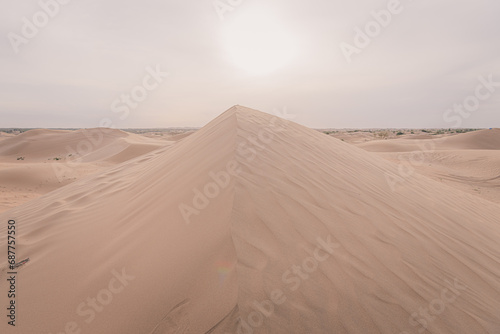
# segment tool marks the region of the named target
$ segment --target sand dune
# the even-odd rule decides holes
[[[61,188],[0,215],[0,248],[6,248],[6,220],[15,219],[18,225],[18,260],[30,257],[30,261],[19,269],[20,284],[18,326],[14,330],[1,321],[1,333],[51,333],[70,332],[118,334],[203,333],[420,333],[500,333],[500,246],[499,205],[459,191],[416,173],[393,191],[386,176],[398,176],[398,166],[378,156],[303,126],[236,105],[200,130],[173,146],[159,149]],[[2,278],[7,270],[7,260],[0,258]],[[0,279],[0,291],[7,291],[7,280]]]
[[[432,138],[431,139],[409,140],[413,137],[401,139],[387,140],[364,143],[357,146],[372,152],[376,152],[382,157],[393,162],[399,163],[407,174],[416,171],[437,181],[500,204],[500,129],[492,129]]]
[[[178,134],[174,134],[167,137],[168,140],[177,141],[185,138],[189,136],[195,132],[196,131],[189,131],[187,132],[186,132]]]
[[[427,135],[421,136],[411,136],[399,139],[383,140],[376,140],[356,145],[370,152],[407,152],[432,149],[435,150],[500,150],[500,129],[492,129],[490,130],[481,130],[467,133],[441,136],[431,136]]]
[[[14,136],[14,134],[2,132],[0,130],[0,141],[6,138],[9,138]]]
[[[97,164],[76,164],[66,171],[63,171],[67,174],[59,178],[54,169],[53,163],[0,163],[0,212],[2,212],[45,194],[73,182],[79,178],[92,174],[107,167],[109,165]]]
[[[132,148],[139,150],[144,154],[165,145],[165,141],[152,139],[115,129],[95,128],[97,129],[85,129],[73,131],[65,130],[31,130],[14,137],[4,139],[0,148],[0,161],[14,161],[19,157],[24,157],[24,161],[30,161],[35,162],[57,159],[73,159],[78,158],[85,162],[110,159],[127,149]]]
[[[0,212],[11,208],[73,182],[78,179],[117,164],[148,153],[162,147],[171,145],[175,142],[156,139],[152,139],[118,130],[108,129],[89,129],[73,131],[40,129],[28,131],[16,136],[8,136],[0,142]]]
[[[440,147],[443,149],[463,149],[486,150],[500,150],[500,129],[491,129],[489,130],[483,130],[460,134],[448,137],[443,142]]]
[[[399,164],[404,172],[402,174],[411,173],[414,171],[427,176],[437,181],[500,204],[500,150],[438,150],[434,151],[421,151],[397,153],[378,153],[382,157]]]

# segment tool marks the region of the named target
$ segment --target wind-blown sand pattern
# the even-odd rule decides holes
[[[19,269],[19,320],[15,330],[0,321],[0,333],[59,333],[71,328],[95,334],[226,333],[395,333],[500,333],[500,208],[498,204],[448,186],[417,173],[411,175],[394,191],[387,181],[387,175],[399,175],[398,165],[370,152],[294,123],[236,105],[200,130],[173,145],[165,146],[74,182],[1,214],[0,221],[15,219],[18,225],[18,259],[31,259]],[[0,291],[7,291],[7,260],[0,258]],[[0,225],[0,248],[6,249],[6,224]]]

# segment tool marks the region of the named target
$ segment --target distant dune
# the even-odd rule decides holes
[[[430,138],[421,138],[417,140],[413,136],[399,139],[379,140],[358,144],[357,146],[372,152],[376,152],[382,157],[388,160],[399,164],[403,174],[417,172],[432,178],[437,181],[500,204],[500,129],[491,129],[459,134],[440,136],[429,136]]]
[[[500,206],[415,173],[394,189],[387,178],[400,176],[398,165],[371,153],[311,129],[247,108],[236,106],[225,112],[200,130],[172,146],[167,146],[79,180],[0,215],[0,248],[6,249],[7,219],[15,219],[19,226],[17,259],[31,258],[20,270],[19,322],[15,330],[8,328],[6,321],[0,322],[0,333],[63,333],[66,328],[95,334],[232,333],[302,334],[307,333],[395,333],[473,334],[500,333]],[[29,157],[40,159],[47,157],[28,141],[23,148]],[[3,277],[7,270],[6,257],[0,257],[0,266]],[[7,280],[1,279],[0,291],[7,291]]]
[[[463,150],[467,149],[474,150],[500,150],[500,129],[493,129],[491,130],[481,130],[460,134],[441,136],[432,136],[428,135],[418,136],[412,136],[404,138],[387,140],[375,140],[358,144],[358,146],[368,151],[377,152],[406,152],[422,150],[423,146],[427,151],[427,147],[431,147],[435,150]],[[432,143],[432,145],[425,144]]]
[[[85,129],[73,131],[63,130],[50,130],[40,129],[27,131],[17,136],[8,138],[3,140],[0,146],[0,161],[10,161],[19,157],[24,157],[24,160],[37,161],[51,160],[55,158],[66,159],[66,158],[73,159],[76,157],[82,160],[83,162],[100,161],[109,159],[115,162],[123,162],[138,154],[144,154],[165,145],[165,142],[114,129],[97,128],[99,129]],[[127,150],[134,153],[130,155],[122,153]]]
[[[16,135],[14,135],[14,134],[2,132],[0,130],[0,141],[6,138],[8,138]]]
[[[441,148],[444,149],[464,149],[487,150],[500,150],[500,129],[492,129],[490,130],[481,130],[457,135],[449,137],[442,143]]]
[[[166,141],[158,139],[153,139],[115,129],[85,129],[73,131],[63,130],[47,130],[43,129],[31,130],[18,135],[9,135],[0,140],[0,212],[8,209],[73,182],[78,179],[109,167],[148,153],[159,148],[172,145],[175,141]]]

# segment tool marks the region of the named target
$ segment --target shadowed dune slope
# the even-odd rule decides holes
[[[500,206],[442,185],[416,173],[393,192],[387,181],[386,175],[398,175],[397,166],[373,154],[297,124],[237,105],[171,148],[160,149],[99,174],[78,181],[0,215],[0,248],[6,249],[6,219],[15,219],[18,226],[18,259],[31,258],[30,262],[20,268],[19,322],[15,330],[0,322],[1,333],[60,333],[69,323],[87,333],[125,334],[198,333],[416,333],[424,327],[430,333],[500,333],[500,225]],[[3,277],[8,268],[4,256],[0,262]],[[0,291],[7,291],[7,281],[1,279]],[[97,304],[99,311],[88,305],[92,301]]]

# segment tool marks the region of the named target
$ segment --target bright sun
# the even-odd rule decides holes
[[[262,75],[270,73],[289,64],[296,55],[297,47],[293,37],[277,20],[268,13],[262,11],[246,12],[242,13],[234,13],[232,18],[225,23],[224,32],[224,41],[227,53],[231,61],[238,67],[253,75]]]

